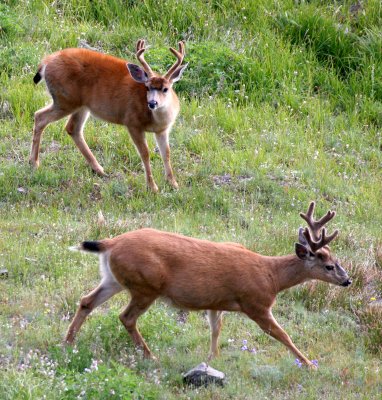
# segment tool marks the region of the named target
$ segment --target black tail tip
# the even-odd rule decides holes
[[[41,72],[37,72],[33,79],[34,83],[37,84],[39,83],[42,78],[41,74],[39,73]]]
[[[91,252],[100,252],[102,251],[100,242],[98,241],[85,241],[81,243],[81,245],[82,249]]]

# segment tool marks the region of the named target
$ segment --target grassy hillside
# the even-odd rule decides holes
[[[107,399],[111,398],[178,399],[294,399],[378,399],[382,391],[381,374],[382,327],[382,184],[382,6],[379,0],[347,1],[242,0],[86,1],[2,0],[0,12],[0,268],[9,270],[0,280],[0,392],[5,399]],[[319,214],[334,208],[338,215],[329,228],[341,230],[332,248],[355,282],[347,289],[317,283],[306,284],[279,295],[273,314],[304,354],[320,363],[316,373],[296,367],[293,356],[279,343],[266,336],[255,323],[238,314],[226,314],[221,341],[221,357],[210,364],[228,374],[225,388],[192,389],[182,386],[181,374],[206,359],[210,339],[204,313],[183,314],[159,302],[139,320],[139,327],[160,363],[142,361],[117,317],[129,298],[121,293],[92,314],[84,326],[73,349],[62,348],[61,342],[79,299],[99,282],[96,258],[71,252],[67,249],[81,240],[107,237],[146,226],[218,241],[236,241],[261,254],[278,255],[293,253],[298,227],[303,224],[298,212],[306,210],[310,200],[316,200]],[[64,128],[65,120],[49,125],[42,138],[41,168],[33,172],[28,164],[34,112],[50,101],[43,84],[36,87],[32,80],[41,57],[58,49],[86,44],[110,54],[134,61],[135,42],[144,37],[150,45],[146,58],[157,71],[165,71],[174,60],[168,48],[184,38],[189,66],[176,88],[183,109],[171,134],[173,168],[181,189],[174,191],[165,183],[160,155],[152,151],[151,162],[160,194],[147,193],[140,159],[124,127],[89,119],[85,129],[86,140],[108,175],[107,179],[94,176]],[[257,352],[242,351],[243,339]],[[100,225],[97,215],[101,210],[107,223]],[[151,150],[156,144],[149,134]]]

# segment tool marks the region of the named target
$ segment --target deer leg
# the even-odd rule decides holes
[[[36,169],[39,165],[39,153],[41,136],[43,132],[47,125],[64,117],[71,112],[56,107],[53,102],[52,104],[41,109],[36,112],[34,117],[34,121],[33,136],[30,156],[29,163]]]
[[[207,313],[208,318],[211,330],[211,342],[210,353],[208,357],[208,361],[219,355],[218,341],[222,325],[222,317],[223,313],[222,311],[208,310]]]
[[[158,192],[158,188],[153,178],[150,163],[149,150],[145,136],[145,133],[139,130],[129,129],[130,134],[135,145],[139,153],[144,167],[146,178],[146,184],[154,193]]]
[[[91,167],[94,172],[101,176],[105,175],[104,171],[102,167],[98,162],[91,151],[86,142],[83,135],[83,128],[89,116],[89,111],[86,109],[80,109],[71,115],[67,123],[65,128],[67,132],[72,138],[78,148],[85,158],[88,163]]]
[[[305,357],[297,348],[294,344],[291,339],[286,332],[282,329],[273,316],[271,312],[268,315],[260,317],[257,315],[246,314],[260,326],[263,331],[276,339],[285,345],[301,362],[310,367],[316,368],[314,364]]]
[[[178,184],[174,176],[171,164],[170,158],[169,135],[169,130],[166,130],[155,134],[156,139],[164,165],[166,177],[167,180],[171,185],[174,189],[178,189]]]
[[[101,282],[101,284],[86,296],[82,297],[81,301],[74,318],[69,327],[65,338],[65,342],[69,344],[73,343],[76,335],[80,329],[86,318],[92,311],[92,310],[106,301],[114,295],[122,290],[122,287],[116,282],[109,282]]]
[[[128,306],[120,315],[120,319],[122,323],[125,327],[132,339],[134,345],[139,347],[143,349],[145,358],[154,358],[151,353],[149,348],[142,337],[136,325],[137,320],[149,307],[156,298],[150,297],[146,297],[134,296],[133,294],[131,300]]]

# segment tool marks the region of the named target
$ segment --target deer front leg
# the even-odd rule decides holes
[[[303,355],[297,348],[294,344],[291,339],[286,332],[282,329],[273,316],[270,311],[267,315],[263,316],[253,315],[247,314],[250,318],[254,320],[262,329],[262,330],[282,343],[303,363],[307,366],[316,370],[316,366]]]
[[[150,163],[149,154],[149,150],[145,136],[145,133],[139,130],[129,128],[129,131],[135,145],[140,155],[144,168],[146,177],[146,181],[147,187],[149,187],[154,193],[158,192],[158,188],[153,178]]]
[[[178,189],[178,184],[174,176],[171,164],[170,158],[169,135],[169,129],[159,132],[155,134],[156,139],[164,165],[166,178],[167,180],[174,189]]]

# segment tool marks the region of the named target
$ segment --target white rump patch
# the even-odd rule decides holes
[[[119,286],[121,286],[112,273],[110,268],[109,259],[109,254],[110,253],[107,252],[99,254],[100,268],[100,273],[102,280],[101,279],[101,284],[105,284],[107,285],[112,284],[116,284]]]
[[[43,64],[41,70],[39,72],[41,76],[42,79],[45,79],[45,74],[46,64]]]

